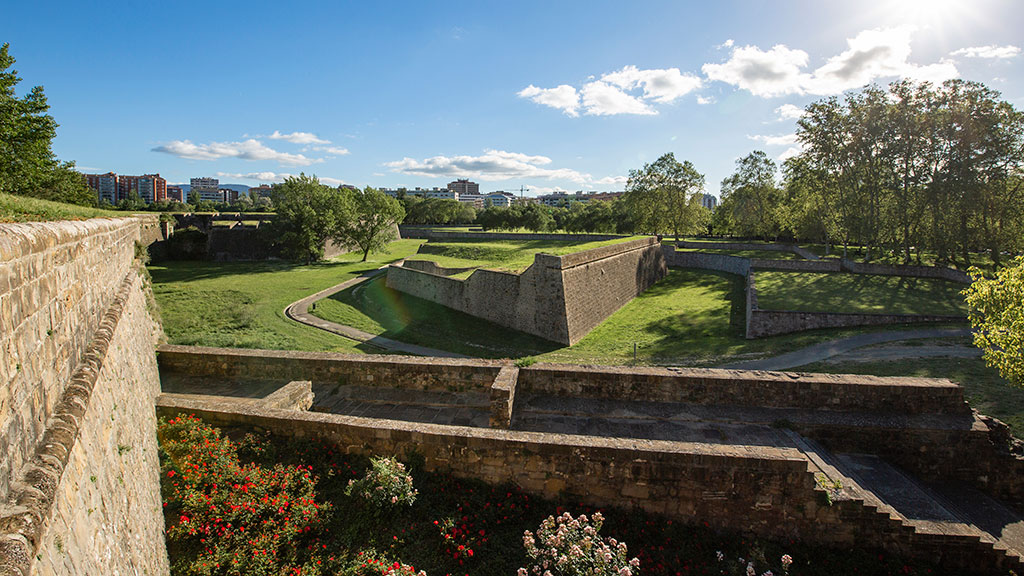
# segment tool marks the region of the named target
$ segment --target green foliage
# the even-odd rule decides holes
[[[603,538],[598,535],[605,521],[601,512],[595,512],[589,520],[585,514],[575,518],[566,512],[557,517],[550,516],[543,521],[535,534],[525,531],[523,540],[527,555],[532,563],[530,569],[520,567],[518,576],[536,575],[569,576],[636,576],[639,572],[640,561],[636,558],[629,559],[627,545],[612,538]]]
[[[476,218],[476,210],[469,204],[451,199],[435,198],[422,198],[414,196],[406,196],[400,200],[406,213],[403,223],[413,225],[440,225],[469,224],[474,222]]]
[[[969,271],[974,281],[964,292],[969,308],[969,315],[974,331],[974,344],[983,350],[986,363],[995,368],[1009,381],[1018,386],[1024,386],[1024,257],[1018,257],[1014,263],[998,271],[994,278],[985,278],[976,267]]]
[[[511,230],[524,229],[537,233],[554,231],[555,227],[555,212],[563,209],[556,209],[536,203],[518,203],[508,207],[489,207],[477,214],[477,223],[487,230],[495,229],[500,230]]]
[[[670,232],[677,238],[683,235],[697,233],[707,228],[708,216],[700,201],[704,188],[704,178],[689,161],[679,162],[672,153],[667,153],[653,163],[645,165],[642,169],[631,171],[623,199],[627,209],[632,215],[638,229],[656,234]]]
[[[51,149],[51,143],[56,134],[57,123],[48,113],[49,107],[42,86],[35,86],[21,98],[17,96],[15,89],[21,79],[12,68],[16,60],[9,54],[9,44],[5,43],[0,47],[0,192],[34,197],[54,201],[89,206],[96,206],[95,194],[86,186],[81,174],[75,171],[73,163],[58,161]]]
[[[380,251],[390,242],[397,238],[398,226],[406,215],[404,209],[399,201],[372,187],[366,187],[365,189],[352,192],[351,200],[354,212],[346,219],[339,218],[337,223],[332,230],[331,237],[340,244],[353,248],[358,248],[363,254],[362,260],[365,262],[370,252]]]
[[[415,502],[418,491],[414,488],[412,476],[406,472],[405,466],[393,457],[376,457],[371,459],[370,468],[362,478],[349,480],[345,495],[354,496],[360,498],[379,510],[385,511],[402,506],[410,506]]]
[[[350,225],[354,217],[354,207],[351,195],[344,189],[334,188],[321,184],[316,177],[301,174],[296,177],[289,177],[282,183],[274,186],[271,193],[278,217],[274,225],[279,232],[279,240],[288,256],[309,263],[323,259],[326,242],[342,228]]]
[[[716,211],[717,220],[714,229],[716,234],[724,233],[744,237],[777,237],[782,229],[778,212],[781,201],[782,192],[775,182],[776,165],[764,152],[758,150],[736,161],[736,171],[722,182],[721,191],[721,202]]]
[[[237,445],[194,416],[180,416],[159,422],[158,435],[164,456],[161,467],[162,491],[166,498],[165,516],[168,520],[167,537],[176,557],[175,572],[181,574],[210,575],[276,575],[298,569],[303,573],[315,573],[325,556],[313,536],[330,514],[331,504],[316,499],[317,478],[309,467],[276,465],[265,467],[253,463],[243,464],[239,458]]]

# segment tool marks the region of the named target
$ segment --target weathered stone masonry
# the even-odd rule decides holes
[[[499,324],[567,345],[575,344],[602,321],[668,273],[659,242],[652,236],[562,256],[536,254],[533,264],[520,274],[478,269],[464,280],[424,271],[427,266],[393,266],[388,269],[387,286]],[[435,270],[448,275],[452,272]]]
[[[0,369],[0,444],[4,456],[0,469],[0,574],[70,574],[129,573],[167,574],[168,569],[160,501],[153,401],[160,390],[154,350],[159,329],[149,314],[146,285],[135,265],[136,246],[154,238],[152,217],[0,226],[0,286],[2,365]]]

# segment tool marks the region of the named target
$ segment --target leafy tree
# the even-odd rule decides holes
[[[372,187],[354,191],[351,196],[354,209],[353,217],[346,219],[339,219],[332,235],[335,240],[347,246],[360,249],[363,253],[362,261],[366,261],[370,252],[380,250],[397,237],[397,227],[403,220],[405,212],[399,201]]]
[[[677,237],[698,231],[701,227],[700,197],[704,187],[704,178],[689,161],[679,162],[672,153],[667,153],[653,163],[645,165],[642,169],[631,171],[624,196],[627,208],[640,229],[647,232],[659,233],[669,230]]]
[[[275,225],[279,231],[279,240],[288,256],[297,260],[304,260],[308,263],[322,259],[326,243],[340,228],[348,225],[354,219],[354,208],[351,196],[344,191],[321,184],[315,176],[307,176],[303,173],[296,177],[290,177],[272,188],[271,196],[278,215]]]
[[[96,205],[96,195],[86,185],[81,175],[74,170],[74,164],[70,162],[60,162],[51,150],[51,143],[56,134],[57,123],[47,112],[49,108],[42,86],[33,87],[25,96],[19,98],[14,89],[21,80],[16,70],[11,69],[16,60],[9,54],[9,44],[5,43],[0,48],[0,192],[4,192],[84,205]]]
[[[128,211],[139,211],[145,209],[146,205],[145,203],[137,192],[132,192],[128,197],[120,200],[117,204],[117,209]]]
[[[1013,264],[1000,269],[993,278],[985,278],[978,268],[969,270],[974,281],[970,287],[964,291],[969,308],[969,316],[975,331],[974,336],[975,345],[984,350],[984,358],[987,364],[998,369],[1005,378],[1015,385],[1024,385],[1024,257],[1018,257]]]
[[[721,183],[721,205],[718,210],[727,220],[725,224],[729,233],[740,236],[761,237],[776,237],[781,229],[778,211],[782,194],[775,181],[776,165],[763,151],[757,150],[736,161],[736,171]]]

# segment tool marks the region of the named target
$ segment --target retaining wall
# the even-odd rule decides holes
[[[132,573],[165,574],[169,571],[163,535],[163,518],[159,487],[154,404],[159,385],[154,349],[159,330],[149,314],[148,289],[135,267],[136,246],[147,240],[146,219],[126,218],[65,222],[0,225],[0,341],[4,355],[0,367],[0,484],[0,575]]]
[[[751,260],[751,268],[762,270],[791,271],[801,271],[821,273],[843,271],[839,261],[834,259],[806,260],[794,260],[760,259],[755,258]]]
[[[663,251],[667,265],[674,267],[693,268],[713,270],[745,276],[750,272],[751,264],[750,259],[730,255],[696,252],[677,251],[673,245],[663,245]]]
[[[664,258],[657,238],[638,239],[562,256],[536,254],[532,265],[520,274],[477,269],[465,281],[405,267],[393,266],[388,269],[387,283],[389,287],[495,323],[564,344],[573,345],[612,313],[667,274]]]
[[[724,242],[709,242],[679,241],[676,245],[682,248],[693,249],[747,250],[774,251],[795,253],[808,260],[814,260],[819,259],[817,255],[805,249],[795,245],[764,243]]]
[[[455,267],[443,267],[438,265],[432,261],[426,260],[412,260],[406,259],[402,265],[405,268],[419,271],[441,276],[451,276],[477,269],[480,267],[465,267],[461,268]]]
[[[861,263],[846,259],[841,259],[842,270],[855,273],[866,274],[941,279],[966,284],[970,284],[972,280],[968,274],[962,271],[945,267],[931,266],[897,265]]]

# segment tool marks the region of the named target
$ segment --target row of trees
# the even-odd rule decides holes
[[[404,208],[397,200],[371,187],[359,191],[341,187],[334,188],[320,183],[316,176],[300,174],[272,187],[271,197],[278,216],[273,225],[279,235],[278,240],[289,257],[309,262],[321,260],[328,241],[362,252],[364,262],[370,252],[380,250],[397,237],[397,226],[405,216]]]
[[[808,106],[798,123],[797,138],[804,150],[783,164],[783,181],[776,183],[774,163],[762,152],[755,152],[737,162],[737,171],[722,183],[722,202],[712,225],[716,234],[769,237],[790,235],[801,240],[839,244],[864,246],[869,260],[878,249],[888,249],[908,261],[920,261],[922,252],[934,252],[938,263],[970,263],[971,252],[986,250],[998,267],[1004,253],[1024,251],[1024,115],[983,84],[952,79],[940,86],[904,81],[891,84],[887,90],[872,85],[856,93],[823,99]]]

